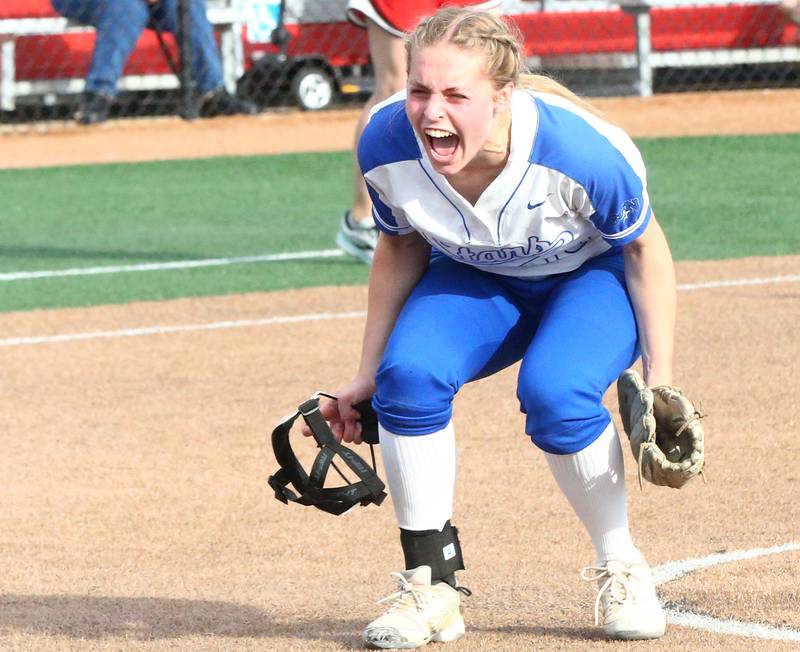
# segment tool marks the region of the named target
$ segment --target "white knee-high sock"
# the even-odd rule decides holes
[[[379,426],[380,448],[388,485],[399,527],[406,530],[441,530],[452,515],[455,482],[456,462],[455,437],[451,421],[444,429],[427,435],[411,436],[396,435]]]
[[[611,422],[600,437],[583,450],[571,455],[544,454],[556,481],[591,537],[599,565],[612,559],[632,563],[642,561],[642,556],[634,544],[629,531],[623,455],[616,429]]]

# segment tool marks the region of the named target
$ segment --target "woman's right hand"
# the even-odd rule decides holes
[[[408,234],[389,237],[381,235],[378,240],[370,273],[367,316],[358,373],[353,380],[335,392],[338,400],[325,399],[320,401],[320,412],[329,424],[336,439],[341,442],[360,444],[363,439],[359,413],[352,406],[372,397],[375,391],[375,375],[388,339],[398,315],[409,294],[427,269],[430,256],[430,246],[416,231]],[[305,423],[301,431],[308,437],[312,434]]]
[[[329,424],[332,432],[338,442],[362,444],[361,434],[362,430],[360,421],[361,415],[354,409],[353,405],[370,398],[375,390],[375,384],[372,377],[366,378],[358,376],[348,383],[333,393],[338,397],[338,401],[322,397],[320,401],[320,412]],[[305,436],[311,436],[311,430],[303,423],[302,432]]]

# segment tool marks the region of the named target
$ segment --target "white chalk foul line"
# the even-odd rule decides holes
[[[343,251],[336,249],[330,250],[308,251],[274,254],[181,261],[94,267],[53,270],[28,271],[5,273],[0,273],[0,282],[7,282],[48,278],[141,272],[172,270],[270,262],[281,262],[295,260],[336,257],[344,255]]]
[[[791,551],[800,550],[800,543],[791,542],[773,547],[721,553],[717,553],[699,558],[692,558],[666,563],[652,570],[657,584],[668,583],[694,571],[718,565]]]
[[[728,287],[761,285],[800,282],[800,275],[783,275],[779,276],[760,278],[723,280],[718,280],[705,282],[678,284],[678,289],[682,291],[691,291],[701,289],[714,289]]]
[[[92,267],[55,270],[40,270],[0,273],[0,282],[7,282],[51,278],[159,271],[178,270],[230,265],[288,261],[321,258],[339,257],[345,254],[339,249],[308,251],[235,257],[226,257],[195,260]],[[684,291],[748,285],[761,285],[800,281],[800,275],[785,275],[763,278],[723,280],[695,283],[680,284],[677,288]]]
[[[777,627],[760,623],[745,622],[731,619],[722,619],[694,613],[669,603],[665,607],[668,623],[721,634],[782,641],[800,641],[800,630]],[[666,563],[652,570],[657,585],[673,581],[697,570],[723,564],[793,551],[800,550],[800,543],[790,542],[785,544],[772,547],[713,554],[700,558],[692,558]]]
[[[0,339],[0,347],[5,347],[79,341],[84,340],[121,337],[127,337],[196,331],[228,329],[307,321],[318,321],[332,319],[348,319],[366,316],[364,310],[354,312],[326,313],[268,318],[257,320],[229,321],[205,324],[193,324],[173,326],[156,326],[133,329],[41,336],[21,337]],[[737,285],[761,285],[800,281],[800,275],[753,279],[725,280],[677,286],[679,290],[712,289]],[[339,255],[338,250],[331,250],[331,255]]]
[[[366,311],[352,311],[354,312],[324,313],[268,318],[251,320],[226,321],[201,324],[145,327],[141,328],[41,336],[23,337],[0,339],[0,347],[7,347],[50,343],[67,342],[109,338],[132,337],[196,331],[208,331],[291,323],[359,318],[366,316]]]
[[[783,641],[800,641],[800,631],[792,629],[774,627],[769,625],[725,619],[720,619],[687,612],[679,611],[668,607],[665,611],[669,623],[719,634],[732,635],[753,638]]]

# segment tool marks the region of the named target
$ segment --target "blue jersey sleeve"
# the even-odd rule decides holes
[[[367,189],[372,202],[372,216],[376,225],[381,231],[390,235],[397,235],[408,231],[409,229],[404,219],[398,219],[395,215],[392,210],[380,197],[377,191],[367,181]]]
[[[573,179],[584,189],[591,207],[574,206],[575,211],[589,218],[605,241],[612,246],[621,246],[637,238],[646,228],[652,213],[646,186],[646,173],[640,153],[630,138],[621,130],[591,116],[536,98],[539,123],[530,162],[541,164],[556,170]]]
[[[380,183],[385,177],[380,170],[397,162],[420,159],[421,152],[405,112],[404,94],[398,94],[375,108],[359,140],[358,149],[358,160],[373,206],[373,217],[378,228],[389,235],[395,235],[414,231],[406,220],[402,210],[392,205],[387,190],[381,187]]]
[[[599,174],[598,189],[592,198],[595,210],[590,219],[605,240],[612,246],[623,246],[640,236],[646,229],[652,214],[647,192],[641,179],[634,173],[626,162],[617,159],[615,168],[610,167],[602,169]]]

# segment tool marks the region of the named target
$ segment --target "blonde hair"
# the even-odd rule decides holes
[[[420,23],[405,39],[406,56],[409,63],[414,52],[422,48],[442,43],[448,43],[466,51],[477,51],[483,54],[486,65],[485,72],[498,90],[511,81],[519,88],[557,95],[596,115],[601,115],[597,109],[557,81],[545,75],[528,73],[524,65],[522,40],[518,28],[492,13],[456,7],[448,7],[440,10]]]

